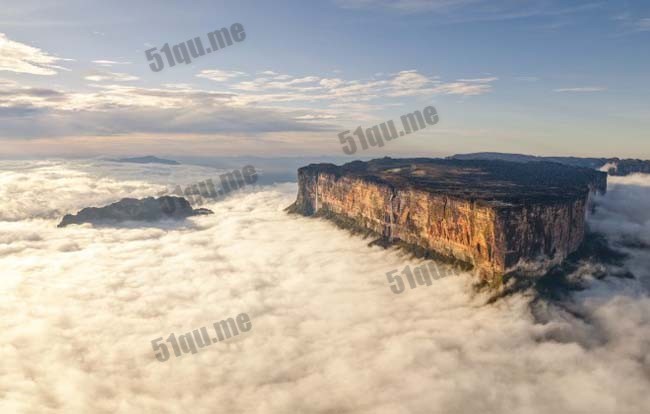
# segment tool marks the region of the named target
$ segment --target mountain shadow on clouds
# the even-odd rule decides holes
[[[514,274],[508,274],[504,276],[504,288],[492,297],[490,302],[494,302],[501,298],[525,291],[531,292],[537,299],[553,301],[563,301],[573,292],[585,289],[585,275],[598,279],[608,276],[621,278],[634,279],[634,275],[624,267],[624,262],[628,255],[613,248],[603,234],[594,232],[588,232],[580,248],[560,264],[552,268],[541,277],[524,277]]]

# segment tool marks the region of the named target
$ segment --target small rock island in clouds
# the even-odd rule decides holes
[[[65,227],[72,224],[88,223],[102,225],[114,225],[121,222],[131,221],[151,223],[164,219],[171,219],[178,220],[193,216],[200,215],[213,214],[210,210],[203,208],[193,209],[188,201],[181,197],[163,196],[159,198],[150,197],[142,199],[125,198],[117,202],[104,207],[90,207],[82,209],[76,214],[66,214],[57,227]]]

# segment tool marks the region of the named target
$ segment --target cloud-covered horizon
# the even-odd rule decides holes
[[[589,220],[591,227],[603,232],[630,255],[626,263],[638,279],[592,278],[587,264],[580,269],[587,288],[572,295],[560,308],[548,302],[547,321],[540,323],[531,312],[532,292],[520,292],[488,305],[489,294],[473,290],[469,275],[444,278],[398,295],[391,293],[384,273],[421,263],[396,250],[367,246],[368,241],[352,235],[323,220],[288,215],[282,210],[295,199],[296,184],[248,188],[220,202],[206,204],[215,215],[192,218],[185,223],[95,228],[88,225],[56,229],[61,214],[127,197],[152,195],[177,179],[195,180],[213,175],[213,169],[188,166],[123,165],[89,160],[79,161],[0,162],[0,297],[3,368],[0,372],[0,412],[58,413],[240,412],[461,413],[501,413],[505,412],[642,413],[650,410],[650,328],[650,302],[647,291],[649,250],[619,243],[622,234],[646,240],[650,214],[641,207],[650,201],[649,176],[613,178],[612,190],[598,201],[600,208]],[[156,360],[149,341],[172,333],[181,334],[243,312],[251,316],[252,330],[244,335],[162,363]]]

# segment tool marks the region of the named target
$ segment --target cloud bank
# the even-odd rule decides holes
[[[91,82],[84,91],[24,86],[12,81],[0,81],[0,120],[3,124],[2,139],[110,136],[136,134],[209,134],[236,133],[244,135],[301,132],[333,132],[341,129],[341,125],[368,119],[372,113],[390,106],[385,100],[409,98],[429,98],[436,95],[474,96],[491,92],[496,77],[458,80],[447,82],[409,70],[366,80],[348,80],[315,76],[295,76],[268,71],[258,76],[235,71],[215,70],[203,70],[196,76],[218,89],[201,88],[188,84],[164,84],[158,87],[137,86],[138,77],[126,73],[95,69],[83,78]]]
[[[216,214],[152,227],[93,228],[87,225],[56,229],[60,214],[126,197],[153,194],[170,182],[214,175],[214,170],[199,167],[122,165],[98,161],[0,163],[0,300],[3,368],[0,372],[0,411],[52,413],[209,412],[303,413],[501,413],[505,412],[640,413],[650,410],[650,301],[642,282],[648,280],[648,248],[627,247],[637,280],[609,278],[590,281],[587,289],[572,296],[566,305],[585,317],[579,319],[549,305],[547,322],[535,322],[530,306],[533,295],[525,291],[488,305],[486,295],[472,291],[469,275],[445,278],[399,295],[391,293],[384,274],[389,270],[422,263],[394,250],[367,247],[367,242],[320,220],[286,215],[282,210],[295,199],[295,184],[250,188],[221,202],[204,205]],[[603,206],[590,220],[591,226],[610,235],[615,242],[630,233],[646,239],[650,216],[630,202],[650,202],[650,179],[646,176],[617,179],[612,191],[598,202]],[[242,312],[251,316],[253,328],[248,334],[163,363],[156,360],[149,341],[172,332],[185,332]]]

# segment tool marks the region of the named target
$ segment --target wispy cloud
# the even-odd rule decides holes
[[[92,63],[94,63],[100,66],[109,67],[115,65],[126,65],[131,64],[131,62],[125,61],[102,60],[101,60],[93,60]]]
[[[84,79],[95,82],[103,82],[107,81],[112,82],[117,82],[134,81],[139,79],[139,77],[125,73],[112,72],[106,71],[102,71],[95,74],[89,75],[84,77]]]
[[[343,8],[349,9],[386,10],[402,14],[431,13],[444,15],[449,19],[444,22],[451,23],[477,21],[504,20],[526,18],[536,16],[562,16],[574,14],[598,8],[602,4],[589,1],[584,1],[567,6],[565,1],[557,0],[527,0],[523,1],[509,0],[335,0],[336,4]]]
[[[213,69],[211,70],[202,70],[199,74],[195,75],[200,78],[205,78],[217,82],[224,82],[234,78],[240,77],[246,75],[244,72],[237,71],[233,71],[219,70]]]
[[[477,83],[489,83],[498,80],[498,78],[496,77],[485,77],[487,78],[481,78],[465,79],[461,79],[457,80],[460,82]]]
[[[302,121],[326,120],[336,119],[336,116],[332,115],[320,114],[305,114],[307,115],[303,115],[295,117],[294,119]]]
[[[446,83],[438,77],[409,70],[362,79],[329,78],[307,74],[297,76],[268,71],[256,75],[243,72],[213,69],[200,71],[196,76],[218,83],[218,90],[198,89],[187,83],[168,83],[156,88],[123,84],[140,79],[130,74],[100,70],[86,75],[84,79],[91,82],[89,91],[62,90],[51,88],[33,88],[20,86],[14,82],[0,82],[0,115],[3,121],[3,136],[28,138],[47,136],[112,135],[135,133],[172,133],[203,134],[229,132],[258,133],[332,130],[353,119],[357,122],[371,118],[380,110],[403,103],[405,98],[430,98],[436,95],[474,96],[489,93],[497,77],[469,78]]]
[[[311,75],[296,76],[269,71],[259,73],[257,77],[240,72],[218,71],[203,71],[196,76],[224,83],[225,87],[237,95],[235,99],[240,105],[257,104],[273,104],[293,102],[320,102],[327,106],[336,103],[364,102],[382,99],[405,97],[430,96],[441,94],[458,95],[480,95],[492,91],[491,83],[499,79],[495,77],[463,79],[453,82],[443,82],[438,76],[427,76],[415,70],[405,70],[392,74],[377,74],[369,79],[358,79],[348,80],[340,78],[329,78]],[[237,77],[249,76],[248,80],[232,81]]]
[[[138,77],[126,73],[99,71],[87,75],[84,79],[93,83],[86,85],[95,90],[81,91],[23,87],[11,82],[0,83],[0,115],[3,121],[3,135],[7,137],[24,137],[98,135],[114,135],[134,133],[174,133],[203,134],[229,132],[258,133],[332,130],[353,119],[357,121],[371,118],[377,111],[403,102],[404,98],[430,98],[436,95],[474,96],[489,93],[496,78],[470,78],[449,82],[411,70],[364,79],[327,78],[306,74],[299,76],[267,72],[263,75],[254,75],[239,71],[205,70],[195,76],[217,82],[220,90],[198,89],[187,83],[166,84],[159,87],[146,87],[120,84],[124,82],[138,81]]]
[[[631,11],[628,11],[615,15],[612,19],[617,22],[621,26],[622,32],[621,34],[626,35],[650,31],[650,17],[640,17],[635,13],[629,12]]]
[[[650,18],[641,18],[643,19],[639,19],[636,23],[636,27],[638,31],[650,31]]]
[[[114,135],[143,133],[162,134],[211,134],[224,132],[249,134],[292,131],[321,131],[332,127],[316,122],[330,119],[315,109],[310,112],[314,114],[312,119],[298,117],[305,115],[306,111],[281,108],[264,108],[253,105],[243,107],[238,104],[235,94],[194,89],[189,85],[175,85],[165,88],[148,88],[115,84],[90,84],[95,91],[79,92],[40,88],[22,87],[10,82],[1,82],[0,87],[0,117],[3,127],[2,136],[8,138],[24,138]]]
[[[605,87],[597,86],[590,86],[586,87],[580,87],[564,88],[554,89],[554,92],[564,93],[567,92],[584,93],[605,91],[606,89]]]
[[[182,89],[189,90],[193,88],[193,85],[185,83],[166,83],[162,85],[162,86],[166,88],[175,89]]]
[[[71,60],[53,56],[37,48],[18,42],[10,40],[4,33],[0,33],[0,71],[7,71],[19,73],[24,73],[36,75],[53,75],[57,74],[58,70],[68,70],[65,68],[55,64],[60,61]]]
[[[540,80],[540,78],[535,76],[519,76],[514,78],[516,81],[525,82],[536,82]]]
[[[441,12],[469,5],[475,5],[482,0],[337,0],[336,3],[342,7],[347,8],[386,8],[401,11],[406,13],[425,12]]]

